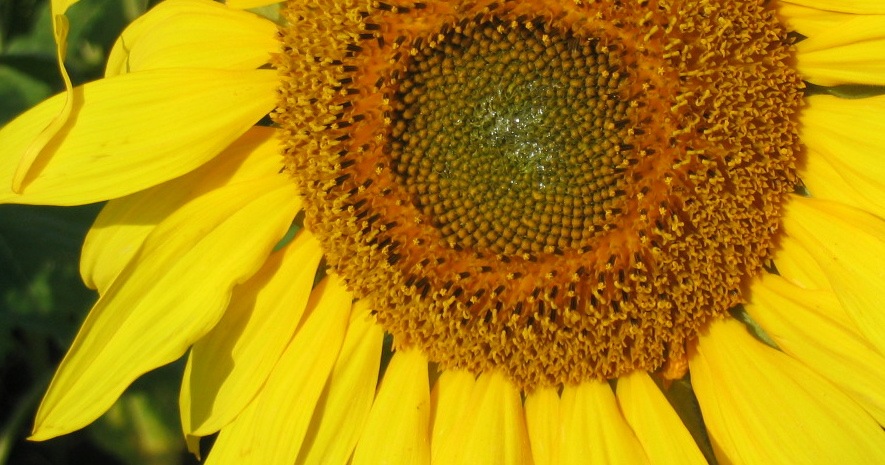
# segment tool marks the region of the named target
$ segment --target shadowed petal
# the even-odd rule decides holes
[[[242,282],[258,270],[276,243],[285,233],[300,204],[293,187],[284,175],[275,178],[245,183],[207,195],[170,216],[147,239],[141,252],[122,272],[93,308],[58,370],[38,411],[32,440],[47,439],[85,426],[104,412],[135,378],[146,372],[180,357],[188,347],[212,328],[221,316],[235,284]]]
[[[306,230],[302,230],[294,241],[270,256],[261,269],[250,280],[235,288],[231,301],[221,320],[209,333],[194,344],[187,365],[181,391],[180,404],[183,429],[186,435],[206,436],[219,430],[233,419],[256,394],[273,369],[296,330],[308,301],[322,252],[316,239]]]

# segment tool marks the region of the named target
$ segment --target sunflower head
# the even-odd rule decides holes
[[[704,325],[741,301],[744,288],[771,255],[784,199],[796,183],[795,164],[800,149],[797,124],[803,84],[794,69],[792,42],[772,9],[757,2],[588,2],[334,2],[322,10],[296,2],[287,6],[284,48],[275,63],[285,76],[275,120],[286,130],[286,163],[305,200],[306,224],[322,241],[329,263],[359,296],[373,303],[377,320],[394,335],[398,346],[417,346],[443,366],[481,372],[499,368],[523,388],[610,378],[635,370],[653,371],[682,358],[687,344]]]

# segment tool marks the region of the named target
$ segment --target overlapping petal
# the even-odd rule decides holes
[[[295,332],[308,301],[322,252],[316,239],[307,231],[301,231],[294,241],[270,256],[261,269],[249,281],[235,288],[230,304],[218,324],[192,347],[182,384],[180,404],[183,429],[186,435],[206,436],[219,430],[233,419],[256,394],[274,367]]]
[[[186,204],[207,193],[227,185],[275,176],[283,163],[280,158],[276,130],[265,127],[253,127],[216,157],[192,172],[154,187],[108,202],[95,221],[84,242],[80,263],[81,276],[88,286],[103,293],[138,250],[146,237],[161,221]]]
[[[797,68],[805,79],[816,84],[828,86],[847,84],[885,85],[885,15],[866,15],[856,17],[806,39],[797,44]]]
[[[562,433],[560,447],[562,465],[576,465],[590,463],[597,463],[629,465],[649,464],[647,457],[635,435],[623,417],[610,386],[606,382],[586,381],[576,386],[564,386],[561,397],[561,407]]]
[[[456,434],[452,431],[462,427],[462,419],[472,392],[476,383],[476,376],[472,373],[462,370],[445,370],[434,385],[431,395],[432,418],[431,451],[432,462],[441,464],[442,446],[449,437]]]
[[[372,319],[368,302],[362,299],[354,305],[352,318],[348,326],[345,341],[323,393],[317,403],[306,438],[295,465],[345,465],[362,433],[371,408],[377,383],[383,337],[383,331]]]
[[[854,18],[855,15],[847,13],[842,13],[817,9],[786,2],[778,2],[778,10],[784,20],[791,30],[795,31],[807,37],[812,37],[839,27],[840,23]]]
[[[791,284],[779,276],[767,274],[753,285],[751,303],[745,307],[755,321],[759,323],[783,351],[810,367],[836,385],[866,409],[881,424],[885,425],[885,359],[852,327],[832,316],[844,313],[836,297],[832,292],[803,290]]]
[[[616,392],[620,407],[628,423],[636,435],[647,455],[651,465],[668,464],[675,465],[705,465],[707,462],[691,435],[667,400],[649,376],[643,372],[636,372],[618,379]]]
[[[806,198],[796,197],[789,203],[783,220],[785,232],[811,253],[826,275],[837,297],[862,333],[875,345],[881,354],[885,354],[885,312],[881,312],[881,299],[885,292],[885,268],[882,264],[885,253],[885,220],[863,211],[832,202]]]
[[[857,208],[871,212],[881,218],[885,218],[885,197],[876,182],[870,182],[867,176],[861,175],[855,170],[837,158],[823,155],[813,150],[808,150],[804,167],[800,174],[801,178],[812,197],[839,202]]]
[[[808,105],[802,113],[802,139],[813,155],[823,156],[840,171],[840,175],[849,180],[865,193],[865,195],[880,202],[885,196],[885,164],[880,162],[879,154],[885,149],[885,120],[881,117],[885,112],[885,96],[881,96],[859,99],[845,99],[824,95],[816,95],[806,99]]]
[[[117,40],[109,54],[106,69],[106,77],[149,69],[176,68],[254,69],[268,62],[270,54],[278,50],[280,44],[276,39],[277,26],[269,20],[248,12],[233,9],[209,0],[166,0],[130,24]]]
[[[224,70],[167,69],[139,72],[97,81],[75,88],[73,92],[74,104],[72,116],[59,133],[25,169],[27,173],[21,194],[12,191],[13,175],[19,167],[23,156],[64,105],[64,93],[50,98],[14,120],[0,130],[0,145],[3,149],[0,161],[0,202],[69,205],[89,203],[119,197],[148,188],[191,171],[214,157],[274,107],[277,78],[273,70],[228,71]]]
[[[821,10],[847,13],[864,14],[885,14],[885,4],[877,0],[781,0],[790,3],[815,8]]]
[[[278,361],[258,396],[237,418],[235,422],[222,430],[207,461],[208,465],[231,464],[289,465],[295,461],[322,390],[341,349],[352,307],[352,296],[337,279],[330,277],[319,284],[311,296],[305,321]]]
[[[751,336],[742,324],[731,318],[713,323],[701,337],[695,354],[689,359],[692,381],[714,449],[721,463],[748,464],[803,463],[882,463],[885,459],[885,433],[872,417],[839,389],[790,356],[764,345]]]
[[[538,388],[526,396],[525,405],[526,421],[531,444],[531,450],[535,465],[558,465],[560,461],[561,411],[559,395],[556,388]]]
[[[457,409],[456,423],[449,428],[447,433],[440,437],[441,444],[433,444],[432,464],[451,465],[495,464],[510,465],[531,464],[532,460],[522,403],[519,389],[498,372],[482,373],[471,387],[469,399]],[[440,404],[440,408],[456,406]]]
[[[428,361],[420,351],[415,349],[395,352],[386,370],[364,431],[356,447],[351,463],[355,465],[402,464],[425,465],[430,463],[430,391],[428,375]]]
[[[283,236],[300,204],[293,187],[283,175],[216,191],[181,209],[158,226],[147,239],[140,253],[123,271],[93,308],[57,372],[37,414],[33,439],[44,439],[68,432],[86,425],[106,410],[132,381],[143,373],[174,360],[216,324],[228,302],[234,285],[244,281],[258,270],[278,240]]]

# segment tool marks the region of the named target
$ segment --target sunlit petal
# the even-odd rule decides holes
[[[97,81],[75,88],[73,92],[74,106],[72,116],[61,131],[28,166],[21,195],[12,191],[13,175],[32,143],[61,110],[65,100],[64,93],[50,98],[14,120],[0,130],[0,145],[3,149],[0,159],[0,202],[69,205],[90,203],[122,196],[147,188],[191,171],[214,157],[274,107],[277,78],[273,70],[228,71],[221,70],[167,69],[134,73]]]
[[[847,326],[832,316],[842,314],[841,305],[833,293],[824,291],[811,291],[794,286],[779,276],[768,274],[754,284],[750,304],[745,305],[748,312],[764,329],[783,351],[810,367],[836,385],[860,404],[881,424],[885,425],[885,364],[885,359],[851,326]]]
[[[535,465],[558,465],[560,461],[559,445],[561,432],[561,415],[560,398],[555,388],[539,388],[526,396],[525,407],[527,427],[531,445],[531,449]]]
[[[357,444],[352,461],[352,465],[425,465],[430,463],[430,392],[427,368],[428,361],[419,350],[396,351],[386,370],[363,434]]]
[[[229,428],[224,429],[216,441],[207,463],[211,465],[227,464],[286,465],[294,462],[306,433],[315,406],[337,357],[343,341],[352,305],[352,296],[336,278],[328,278],[317,286],[311,296],[305,321],[278,361],[259,395]]]
[[[728,319],[711,324],[708,332],[700,337],[696,354],[689,359],[692,381],[714,449],[721,463],[759,464],[792,463],[844,463],[863,464],[882,463],[885,458],[885,433],[872,417],[840,390],[794,359],[759,342],[736,320]]]
[[[636,435],[648,457],[650,465],[687,465],[691,464],[706,465],[706,460],[689,432],[660,390],[645,372],[635,372],[629,375],[620,377],[617,384],[617,397],[621,408],[628,423]]]
[[[561,405],[562,433],[560,447],[562,461],[564,465],[595,463],[634,465],[649,463],[645,452],[623,416],[608,382],[586,381],[576,386],[569,385],[564,387],[561,397]]]
[[[107,409],[134,379],[146,372],[180,357],[190,345],[210,330],[221,317],[234,285],[244,281],[257,271],[278,240],[283,236],[300,204],[292,186],[282,175],[275,187],[273,179],[240,184],[233,188],[220,190],[182,209],[162,223],[147,239],[140,255],[127,266],[93,308],[57,372],[37,414],[33,439],[44,439],[75,430],[92,421]]]
[[[843,307],[869,341],[875,345],[881,354],[885,354],[885,312],[881,312],[881,300],[885,292],[885,266],[882,266],[885,255],[885,220],[865,212],[836,203],[800,197],[796,197],[789,204],[784,220],[784,231],[809,251],[826,274],[831,285]]]
[[[277,362],[293,335],[310,296],[322,252],[318,243],[308,231],[301,231],[298,237],[284,249],[272,254],[261,269],[249,281],[235,288],[230,304],[218,324],[192,347],[181,391],[181,408],[183,429],[186,434],[201,436],[212,434],[231,421],[255,395]]]
[[[295,465],[345,465],[364,429],[374,398],[378,375],[383,336],[383,331],[373,320],[369,313],[368,301],[360,300],[354,306],[353,313],[342,349],[315,411],[302,448]]]
[[[254,69],[268,62],[271,53],[277,51],[279,44],[275,37],[277,26],[268,20],[248,12],[228,8],[219,3],[208,0],[166,0],[137,19],[126,28],[116,42],[109,54],[105,75],[110,76],[149,69],[179,68]]]
[[[525,417],[519,390],[499,372],[483,373],[472,386],[469,399],[463,404],[455,424],[440,439],[443,443],[433,446],[433,464],[446,465],[498,464],[507,465],[530,464],[532,459],[525,422]]]
[[[157,224],[186,204],[203,195],[226,185],[274,176],[281,168],[276,130],[263,127],[253,127],[224,151],[205,165],[185,175],[151,188],[108,202],[95,221],[84,242],[80,264],[81,277],[88,286],[103,293],[120,272],[137,252],[144,240]]]

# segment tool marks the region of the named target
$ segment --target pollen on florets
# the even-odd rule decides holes
[[[795,183],[795,159],[799,149],[796,114],[801,103],[801,81],[793,69],[791,43],[773,11],[760,1],[713,1],[567,2],[470,1],[383,2],[356,1],[290,2],[277,65],[284,77],[276,120],[284,131],[287,165],[305,200],[306,226],[321,240],[329,264],[359,296],[372,302],[377,320],[402,345],[417,346],[441,366],[480,371],[498,368],[523,387],[610,378],[637,369],[653,371],[683,355],[686,345],[704,325],[741,301],[742,288],[770,255],[782,202]]]

